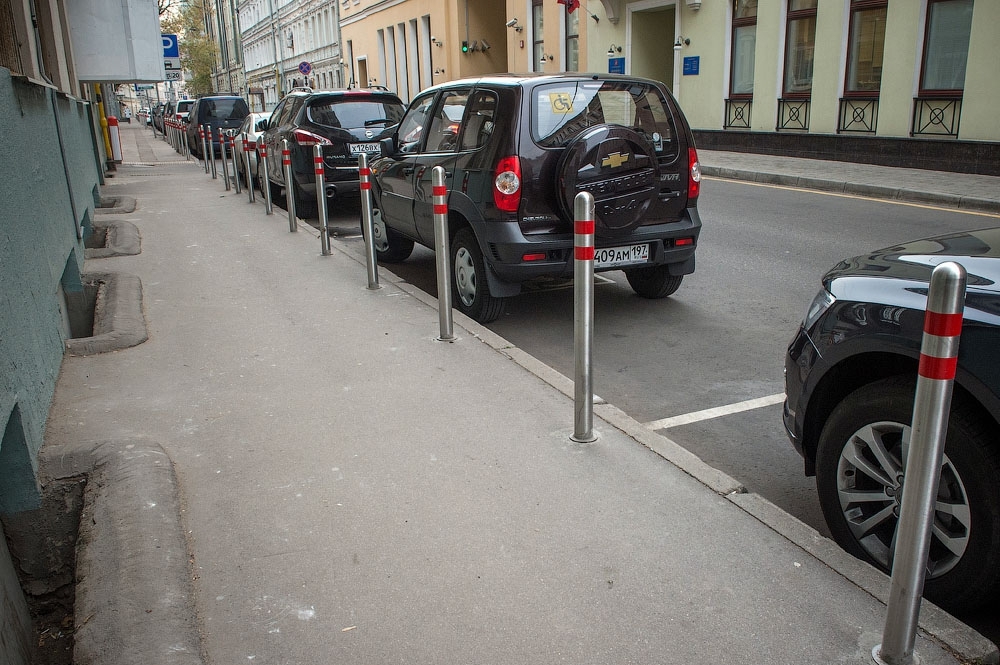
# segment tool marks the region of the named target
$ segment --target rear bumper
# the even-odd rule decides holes
[[[500,279],[511,282],[520,282],[539,277],[572,277],[574,269],[574,236],[570,234],[532,236],[523,234],[517,222],[482,222],[476,228],[485,258]],[[688,209],[683,219],[672,223],[641,227],[626,236],[618,238],[594,238],[597,249],[648,243],[650,247],[648,262],[639,265],[598,269],[598,272],[665,265],[672,266],[670,274],[681,275],[693,273],[695,265],[694,258],[701,227],[700,219],[696,209]],[[675,242],[681,238],[691,238],[695,244],[678,246]],[[546,258],[526,261],[524,256],[544,254]]]

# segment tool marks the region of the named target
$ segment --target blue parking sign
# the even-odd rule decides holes
[[[178,58],[179,56],[178,36],[174,34],[162,34],[163,54],[163,58]]]

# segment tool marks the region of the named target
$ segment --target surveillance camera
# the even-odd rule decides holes
[[[517,18],[514,18],[506,22],[506,27],[513,27],[517,24],[518,20]]]

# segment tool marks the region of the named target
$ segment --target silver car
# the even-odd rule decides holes
[[[259,136],[267,128],[267,123],[271,116],[271,112],[252,112],[244,120],[242,124],[235,134],[237,172],[244,186],[248,181],[247,174],[247,162],[249,158],[249,167],[250,179],[259,190],[261,178],[258,172],[258,149],[257,144]],[[254,148],[244,150],[244,139],[248,147],[252,144]]]

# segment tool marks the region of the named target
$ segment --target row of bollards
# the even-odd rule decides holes
[[[929,289],[910,438],[904,454],[904,472],[909,482],[904,483],[882,643],[872,649],[872,659],[878,665],[911,665],[931,538],[934,513],[961,331],[967,278],[963,267],[951,261],[934,268]],[[598,439],[593,427],[593,379],[592,352],[594,312],[595,202],[590,192],[579,193],[574,200],[574,426],[571,441],[589,443]],[[432,192],[439,313],[439,341],[456,342],[453,331],[446,171],[438,165],[432,169]],[[369,289],[379,289],[375,242],[376,233],[371,188],[371,172],[366,154],[358,155],[362,224]],[[325,191],[325,176],[322,146],[314,145],[313,158],[321,231],[321,255],[331,255]],[[290,233],[297,230],[290,150],[286,139],[281,145]],[[265,145],[259,145],[266,214],[273,214]],[[255,203],[248,151],[257,148],[251,141],[245,145],[249,203]],[[229,190],[225,141],[223,136],[223,170]],[[199,132],[207,162],[204,137],[211,136],[211,126]],[[213,178],[216,170],[214,150],[211,155]],[[235,147],[232,152],[235,175]]]

